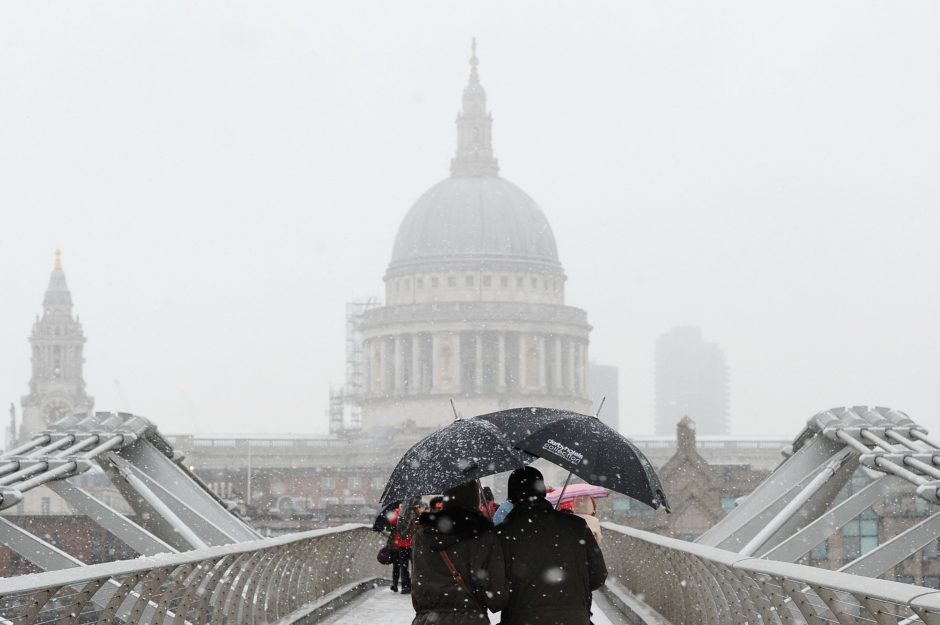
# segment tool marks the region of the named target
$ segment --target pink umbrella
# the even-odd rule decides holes
[[[589,496],[593,498],[602,498],[608,496],[608,491],[602,487],[584,483],[570,484],[566,487],[561,501],[563,502],[572,500],[579,496]],[[547,500],[555,506],[559,503],[558,499],[562,494],[562,490],[559,488],[547,494]]]

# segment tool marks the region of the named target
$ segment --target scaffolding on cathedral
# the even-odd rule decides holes
[[[380,306],[379,298],[372,297],[346,303],[345,326],[345,383],[340,389],[330,389],[330,403],[328,412],[330,433],[337,434],[361,429],[362,366],[363,333],[361,328],[363,317],[367,311]]]

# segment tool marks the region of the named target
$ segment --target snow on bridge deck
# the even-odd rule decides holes
[[[320,622],[323,625],[410,625],[415,615],[410,596],[391,592],[386,585],[367,591],[355,600]],[[603,596],[594,592],[594,604],[592,622],[596,625],[620,625],[625,622],[616,616],[616,611]],[[490,623],[499,623],[499,614],[491,615]]]

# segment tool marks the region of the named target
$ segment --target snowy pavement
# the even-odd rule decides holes
[[[365,592],[357,599],[324,620],[319,622],[323,625],[409,625],[414,617],[410,596],[392,592],[385,586]],[[596,625],[618,625],[623,622],[619,619],[611,620],[601,610],[612,610],[609,603],[596,592],[594,597],[594,614],[591,621]],[[491,616],[491,623],[499,623],[498,614]]]

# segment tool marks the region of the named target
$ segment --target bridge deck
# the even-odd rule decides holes
[[[390,591],[386,585],[366,592],[349,604],[320,622],[323,625],[361,625],[365,623],[372,625],[409,625],[414,617],[410,596],[397,594]],[[613,608],[600,593],[594,593],[594,607],[592,621],[595,625],[619,625],[623,623]],[[498,615],[491,615],[490,623],[499,623]]]

